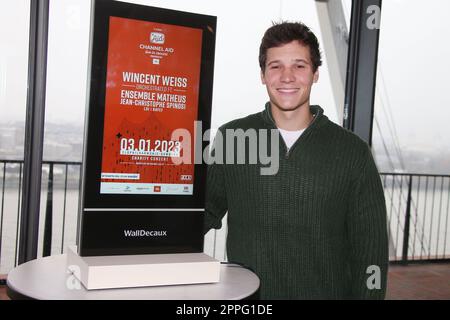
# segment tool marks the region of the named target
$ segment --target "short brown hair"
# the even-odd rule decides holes
[[[304,45],[309,47],[314,73],[322,63],[320,50],[319,49],[319,44],[317,38],[311,30],[307,26],[300,22],[282,22],[280,23],[274,23],[273,26],[266,30],[261,42],[259,53],[259,63],[262,70],[264,73],[267,56],[267,51],[269,48],[278,47],[296,40]]]

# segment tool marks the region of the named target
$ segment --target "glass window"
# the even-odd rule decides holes
[[[382,8],[378,63],[373,145],[381,171],[403,171],[417,173],[434,173],[439,174],[450,171],[450,152],[448,148],[448,137],[450,133],[448,107],[450,103],[448,75],[450,71],[450,46],[446,40],[450,32],[450,26],[445,19],[445,11],[450,8],[450,4],[443,0],[433,0],[424,4],[421,0],[402,1],[383,1]]]
[[[412,0],[407,1],[395,0],[382,3],[375,103],[375,114],[373,130],[373,151],[380,171],[390,174],[383,175],[390,226],[391,254],[395,260],[401,258],[402,254],[407,203],[410,203],[410,229],[408,247],[408,254],[412,259],[443,258],[450,253],[447,237],[450,233],[449,218],[449,200],[450,176],[445,176],[450,170],[450,151],[448,147],[450,128],[448,124],[450,99],[448,75],[450,71],[450,46],[447,39],[450,31],[446,18],[450,5],[449,1],[439,0],[428,1]],[[408,189],[411,180],[411,197],[408,196]]]
[[[29,26],[30,1],[24,0],[2,2],[0,13],[0,137],[0,207],[0,274],[5,274],[14,267],[17,256],[16,246],[18,242],[18,219],[20,212],[20,200],[23,169],[24,135],[24,129],[27,93]]]
[[[53,223],[51,254],[65,252],[67,246],[76,244],[76,230],[77,224],[80,166],[82,155],[87,82],[90,20],[90,0],[62,0],[50,1],[48,47],[45,125],[41,203],[41,212],[38,248],[38,254],[43,253],[44,226],[46,218],[50,212],[47,208],[50,197],[48,193],[49,167],[53,167],[52,217]]]

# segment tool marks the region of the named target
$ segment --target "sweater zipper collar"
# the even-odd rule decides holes
[[[299,143],[310,130],[309,130],[313,124],[316,120],[317,116],[316,114],[313,114],[313,118],[311,122],[308,126],[300,136],[289,149],[288,149],[286,144],[284,143],[285,147],[285,158],[288,159],[292,151]],[[284,140],[282,141],[284,142]]]
[[[280,134],[280,140],[282,140],[282,145],[284,146],[285,154],[285,158],[288,159],[290,154],[291,154],[293,149],[299,144],[299,141],[303,140],[304,136],[310,132],[316,125],[319,121],[318,119],[323,116],[323,110],[320,106],[314,105],[310,105],[310,109],[313,115],[313,119],[311,122],[302,134],[294,143],[289,149]],[[264,113],[266,119],[273,128],[278,129],[272,115],[271,111],[270,102],[266,102]]]

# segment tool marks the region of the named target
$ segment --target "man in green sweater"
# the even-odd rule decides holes
[[[262,82],[267,88],[269,100],[262,112],[229,122],[218,130],[212,155],[216,161],[208,167],[208,177],[205,222],[205,233],[212,228],[221,229],[223,216],[228,211],[227,260],[248,266],[261,278],[260,297],[264,299],[384,299],[386,288],[388,257],[386,213],[383,189],[369,146],[355,135],[330,121],[319,106],[310,105],[310,89],[318,79],[321,60],[318,42],[314,34],[303,23],[281,23],[268,28],[262,40],[259,56]],[[276,170],[268,174],[263,172],[266,161],[251,162],[252,154],[266,146],[273,159],[277,160]],[[228,141],[233,132],[246,133],[244,146],[236,146]],[[235,153],[240,147],[246,152],[245,161],[236,160]],[[219,143],[217,137],[226,135],[227,142]],[[272,130],[278,134],[264,134]]]

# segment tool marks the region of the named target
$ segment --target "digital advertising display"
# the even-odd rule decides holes
[[[194,159],[197,150],[204,151],[209,142],[203,135],[210,128],[215,47],[216,17],[207,15],[108,0],[92,0],[88,88],[80,195],[80,206],[77,243],[79,256],[145,254],[154,253],[184,253],[203,252],[203,220],[206,185],[206,163]]]
[[[194,163],[179,163],[183,150],[182,141],[172,140],[172,133],[179,128],[186,129],[194,138],[194,122],[197,118],[198,111],[202,40],[202,29],[116,17],[110,17],[109,26],[108,52],[104,125],[102,151],[101,182],[100,193],[121,194],[132,193],[136,194],[193,195]],[[194,148],[187,148],[192,154],[188,157],[193,159]]]

